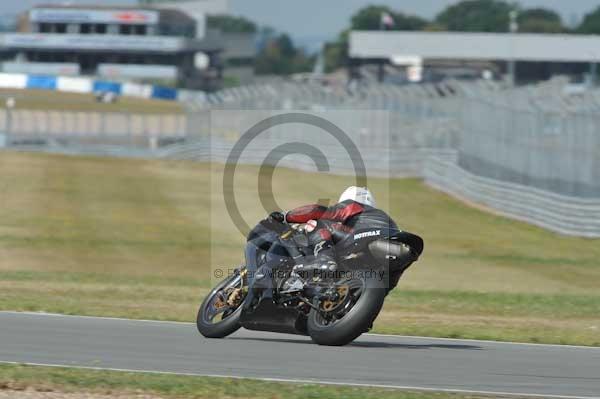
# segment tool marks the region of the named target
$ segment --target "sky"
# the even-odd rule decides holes
[[[360,8],[370,4],[385,4],[396,10],[428,18],[432,18],[448,5],[454,4],[458,0],[290,0],[229,0],[232,13],[245,16],[263,25],[268,25],[280,30],[287,31],[295,37],[332,37],[348,26],[351,15]],[[578,20],[587,12],[600,6],[600,0],[520,0],[519,3],[526,7],[542,6],[553,9],[561,14],[566,24],[570,24],[574,18]]]
[[[241,15],[253,20],[261,25],[268,25],[278,30],[290,33],[295,39],[306,40],[326,40],[332,38],[348,25],[350,17],[356,10],[369,4],[385,4],[396,10],[428,18],[432,18],[445,7],[458,1],[456,0],[229,0],[231,13],[235,15]],[[554,9],[560,13],[568,26],[574,19],[578,20],[587,12],[600,6],[600,0],[520,0],[519,3],[526,7],[542,6]],[[0,14],[21,12],[35,4],[43,3],[60,2],[60,0],[0,0]],[[135,0],[70,0],[70,3],[91,4],[135,4]]]

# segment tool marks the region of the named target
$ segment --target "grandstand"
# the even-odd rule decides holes
[[[157,82],[171,86],[209,91],[219,89],[223,82],[223,71],[226,60],[233,60],[242,65],[251,65],[255,55],[254,36],[250,34],[232,34],[210,29],[206,25],[206,16],[213,13],[226,14],[228,10],[227,2],[214,0],[196,0],[183,2],[153,2],[135,7],[67,5],[48,5],[34,7],[21,16],[18,26],[18,32],[0,34],[0,71],[8,73],[21,73],[70,76],[95,76],[107,79],[124,81],[131,80]],[[249,81],[253,74],[244,68],[233,72],[246,78],[240,81]]]
[[[49,74],[58,74],[67,67],[71,67],[72,75],[102,75],[115,78],[135,78],[167,81],[183,86],[210,89],[220,86],[220,67],[218,55],[224,49],[221,42],[204,37],[203,26],[198,26],[196,19],[178,10],[170,9],[77,6],[71,5],[33,7],[23,16],[19,25],[19,32],[6,34],[2,38],[5,58],[12,58],[9,72],[34,72],[44,67]],[[200,53],[209,60],[203,65],[194,64]]]

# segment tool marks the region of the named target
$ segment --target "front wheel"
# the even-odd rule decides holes
[[[241,304],[244,298],[244,278],[242,274],[238,273],[225,279],[220,283],[209,293],[200,306],[197,316],[197,329],[204,337],[211,338],[223,338],[237,331],[241,326],[239,322],[242,308]]]
[[[326,306],[320,305],[320,310],[312,309],[309,314],[307,322],[307,328],[312,340],[319,345],[340,346],[348,344],[365,332],[369,331],[375,319],[382,308],[386,294],[385,284],[381,279],[373,278],[354,279],[346,286],[347,293],[343,302],[333,307],[329,312]]]

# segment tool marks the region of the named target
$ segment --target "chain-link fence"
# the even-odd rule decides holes
[[[338,109],[385,110],[390,114],[391,147],[399,152],[412,149],[417,153],[422,149],[457,149],[459,153],[459,164],[465,169],[475,174],[577,197],[600,197],[600,135],[597,128],[600,124],[600,90],[590,90],[568,85],[565,80],[558,79],[538,85],[511,89],[494,82],[450,82],[410,86],[372,85],[364,87],[329,87],[313,83],[299,83],[276,81],[266,84],[226,90],[208,98],[205,107],[212,109],[304,109],[316,111]],[[371,137],[376,140],[377,132],[376,128],[370,130]]]
[[[462,167],[478,175],[577,197],[600,197],[600,100],[600,91],[594,90],[573,94],[567,94],[548,85],[534,89],[517,89],[499,93],[474,92],[463,99],[459,162]]]
[[[425,161],[431,156],[454,160],[458,137],[457,98],[461,95],[453,84],[402,87],[381,85],[352,88],[344,87],[332,87],[310,82],[300,83],[282,80],[274,80],[263,84],[229,89],[207,96],[206,100],[192,104],[189,117],[198,128],[189,132],[187,144],[164,150],[162,156],[181,159],[206,159],[208,153],[200,147],[212,144],[210,158],[224,163],[234,144],[257,121],[247,116],[263,113],[264,118],[277,114],[300,112],[307,114],[324,116],[350,136],[373,171],[382,176],[422,176]],[[280,144],[310,137],[310,142],[321,148],[328,148],[330,157],[336,151],[329,147],[337,145],[327,141],[325,132],[312,132],[304,126],[291,124],[284,127],[269,129],[269,133],[257,139],[252,159],[246,158],[247,163],[258,163],[264,158],[266,149],[275,147]],[[335,173],[347,174],[354,173],[350,164],[342,161],[344,153],[331,159]],[[307,163],[293,157],[286,157],[284,163],[304,168],[320,166]],[[211,119],[211,128],[206,130],[206,118]],[[252,115],[247,110],[255,110]],[[210,129],[210,139],[206,136]]]

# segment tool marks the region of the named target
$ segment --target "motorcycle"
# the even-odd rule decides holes
[[[398,283],[401,276],[422,254],[424,246],[422,238],[392,226],[354,231],[342,241],[334,243],[338,266],[335,271],[325,270],[303,270],[313,250],[308,244],[307,225],[287,225],[274,229],[272,224],[262,221],[249,234],[246,241],[245,265],[238,268],[211,290],[200,306],[197,317],[197,328],[202,335],[209,338],[224,338],[242,327],[251,330],[307,335],[317,344],[335,346],[346,345],[370,330],[383,305],[385,297]]]

